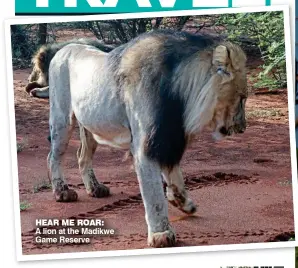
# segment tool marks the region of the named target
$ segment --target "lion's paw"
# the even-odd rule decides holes
[[[197,207],[196,206],[191,199],[187,199],[186,203],[185,204],[181,209],[180,207],[181,211],[183,211],[185,213],[190,215],[195,213],[197,211]]]
[[[151,233],[148,238],[148,245],[151,247],[159,248],[166,247],[171,247],[175,246],[176,241],[176,237],[175,232],[171,229],[163,232]]]
[[[32,97],[46,99],[50,98],[49,97],[49,92],[48,87],[44,87],[46,88],[35,88],[30,91],[29,94]]]
[[[93,186],[90,190],[87,190],[88,195],[92,197],[99,198],[101,198],[106,197],[110,195],[110,189],[106,186],[104,184],[98,183],[97,184]]]
[[[183,212],[189,215],[193,214],[197,211],[197,207],[196,206],[191,199],[187,199],[184,205],[182,207],[181,203],[180,203],[175,200],[169,200],[169,201],[172,205],[176,207]]]
[[[38,89],[32,89],[29,93],[30,96],[33,97],[37,97],[37,95]]]
[[[78,195],[75,190],[69,189],[66,189],[62,190],[57,190],[54,192],[55,198],[57,202],[74,202],[78,200]]]

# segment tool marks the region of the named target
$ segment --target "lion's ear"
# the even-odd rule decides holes
[[[230,75],[227,71],[227,66],[230,61],[229,58],[229,51],[227,47],[223,45],[219,45],[214,49],[213,56],[212,64],[214,65],[216,69],[219,74],[223,74]]]
[[[228,63],[228,58],[229,60],[228,53],[229,55],[227,47],[223,45],[220,45],[216,47],[213,53],[213,62],[212,60],[213,65],[218,66],[226,66]]]
[[[223,45],[220,45],[215,48],[213,54],[213,59],[212,64],[219,70],[223,69],[225,71],[227,70],[227,66],[229,66],[234,70],[240,70],[245,68],[246,64],[246,56],[245,54],[240,47],[234,44],[228,42]]]

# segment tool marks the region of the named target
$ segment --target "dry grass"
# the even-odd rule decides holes
[[[278,117],[285,116],[285,115],[281,110],[273,108],[269,108],[271,109],[261,109],[249,111],[246,111],[246,115],[247,119],[252,118],[267,118]]]
[[[17,142],[17,153],[19,153],[23,151],[28,145],[28,140],[29,139],[26,138],[22,139],[23,140]]]
[[[49,181],[49,180],[44,179],[42,180],[41,181],[36,183],[33,188],[33,193],[37,193],[41,191],[46,190],[52,189],[52,186],[50,182]]]

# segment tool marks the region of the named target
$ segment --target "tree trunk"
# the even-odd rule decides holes
[[[144,33],[146,32],[146,28],[147,20],[145,19],[140,19],[138,25],[138,34]]]
[[[159,28],[162,22],[163,18],[164,17],[159,17],[154,20],[156,21],[154,27],[152,28],[156,29],[160,29]]]
[[[116,20],[118,21],[114,21],[110,22],[114,28],[117,36],[122,43],[127,43],[128,41],[127,36],[126,38],[126,34],[120,20]]]
[[[43,45],[46,44],[47,40],[47,23],[43,23],[45,24],[39,24],[38,37],[38,43],[39,45]]]

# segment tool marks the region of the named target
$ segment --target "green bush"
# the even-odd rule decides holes
[[[217,26],[223,26],[227,35],[229,40],[240,43],[240,46],[244,39],[250,39],[255,43],[259,50],[263,63],[261,66],[262,70],[257,78],[255,82],[255,86],[258,87],[281,88],[286,87],[286,58],[285,51],[284,28],[284,23],[283,12],[259,12],[257,13],[252,13],[230,14],[220,15],[217,21]]]
[[[37,43],[35,39],[34,40],[35,36],[33,36],[29,30],[31,25],[15,25],[11,26],[11,38],[13,65],[21,68],[26,67],[29,65],[31,58],[33,54],[37,48]]]
[[[24,202],[20,202],[20,211],[24,211],[30,208],[31,206],[31,204],[26,201],[22,201]]]

